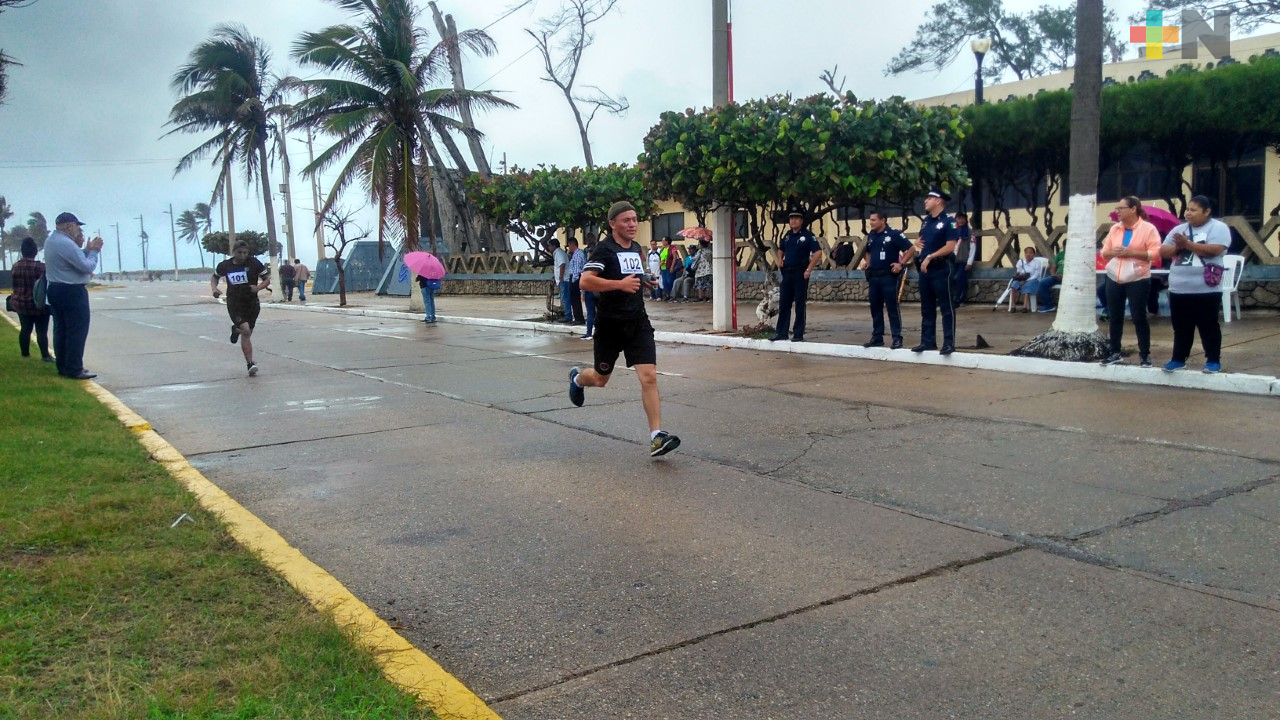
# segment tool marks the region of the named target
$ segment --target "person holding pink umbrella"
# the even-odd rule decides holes
[[[429,324],[436,322],[435,294],[442,288],[442,280],[446,273],[443,264],[433,254],[419,251],[405,254],[403,260],[406,267],[416,274],[425,309],[424,322]]]

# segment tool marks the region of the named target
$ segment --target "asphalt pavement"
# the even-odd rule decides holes
[[[322,567],[508,719],[563,718],[1278,718],[1280,711],[1280,449],[1274,440],[1280,404],[1268,397],[707,346],[663,345],[658,350],[664,426],[684,439],[676,454],[650,461],[637,382],[626,372],[575,409],[566,398],[568,368],[590,363],[591,344],[569,334],[265,307],[254,340],[261,375],[247,378],[238,348],[228,343],[226,311],[197,283],[143,283],[97,289],[86,363],[104,385],[145,418],[204,474]],[[444,298],[440,315],[530,319],[541,312],[540,298]],[[1275,368],[1272,316],[1234,322],[1228,332],[1259,372]],[[812,336],[862,333],[848,306],[814,312]],[[710,309],[693,305],[651,309],[659,328]],[[406,302],[355,297],[354,305],[384,307]],[[1005,316],[1000,323],[1038,321],[1037,316]]]

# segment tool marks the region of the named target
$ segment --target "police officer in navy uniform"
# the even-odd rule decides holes
[[[884,316],[887,309],[892,340],[891,349],[900,349],[903,345],[901,319],[898,300],[899,282],[908,262],[915,253],[915,248],[901,232],[887,226],[885,214],[881,211],[872,211],[868,222],[869,230],[864,255],[863,268],[867,279],[873,326],[871,340],[863,345],[868,348],[884,346]]]
[[[779,304],[779,316],[774,336],[771,341],[787,340],[792,306],[794,303],[796,319],[791,338],[793,342],[804,342],[807,296],[809,279],[814,268],[822,257],[821,245],[811,231],[804,227],[805,214],[797,209],[789,213],[788,219],[790,230],[782,239],[776,251],[777,264],[781,269],[781,280]]]
[[[939,354],[948,355],[955,350],[955,325],[953,292],[954,252],[959,236],[953,217],[944,213],[951,196],[936,186],[931,188],[924,202],[926,211],[916,246],[919,259],[919,291],[921,307],[921,343],[911,349],[917,353],[937,349],[936,322],[940,311],[943,327],[943,343]]]

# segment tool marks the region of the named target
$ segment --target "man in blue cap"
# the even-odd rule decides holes
[[[953,290],[954,252],[959,236],[954,219],[945,213],[946,203],[950,201],[950,195],[937,186],[930,188],[924,202],[926,213],[921,219],[922,225],[916,245],[919,261],[919,291],[921,307],[921,342],[911,350],[917,353],[938,349],[936,329],[937,315],[941,313],[943,328],[943,344],[940,350],[940,355],[950,355],[955,350],[955,327]]]
[[[821,246],[811,231],[804,227],[805,214],[797,209],[789,213],[788,219],[790,230],[782,239],[776,251],[777,264],[781,271],[779,306],[779,315],[774,336],[769,341],[787,340],[790,329],[792,342],[803,342],[806,323],[806,305],[809,280],[814,269],[822,256]],[[789,328],[792,305],[796,308],[794,329]]]
[[[44,246],[47,286],[47,299],[54,325],[53,338],[55,361],[59,374],[67,378],[84,380],[93,379],[96,375],[85,371],[83,357],[90,324],[90,310],[87,286],[95,270],[103,244],[102,238],[97,237],[86,243],[81,223],[75,215],[64,211],[55,218],[56,229],[47,238]]]

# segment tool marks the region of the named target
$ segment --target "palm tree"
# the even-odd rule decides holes
[[[176,222],[178,230],[178,237],[185,241],[196,245],[200,253],[201,261],[201,268],[205,267],[202,242],[202,224],[196,210],[185,210],[179,216]]]
[[[38,211],[30,213],[26,225],[30,237],[34,239],[38,247],[42,247],[50,233],[47,221],[44,215]]]
[[[0,196],[0,269],[7,270],[7,261],[10,250],[6,242],[5,226],[8,219],[14,217],[14,212],[12,207],[4,196]]]
[[[1033,339],[1013,353],[1064,360],[1092,361],[1104,358],[1109,350],[1108,341],[1098,330],[1094,312],[1094,264],[1100,131],[1104,12],[1102,0],[1077,0],[1076,21],[1076,65],[1074,71],[1071,125],[1069,183],[1070,209],[1063,280],[1055,322],[1049,331]]]
[[[171,86],[184,96],[171,108],[169,125],[175,127],[169,133],[214,131],[214,135],[180,160],[174,174],[187,169],[198,159],[213,153],[215,165],[220,167],[219,187],[236,161],[242,163],[246,182],[260,181],[269,243],[272,253],[278,246],[266,143],[270,133],[267,111],[270,53],[265,43],[239,24],[225,24],[215,27],[211,38],[194,47],[186,63],[174,75]],[[279,292],[278,262],[272,262],[273,297]]]
[[[341,74],[341,78],[300,81],[309,96],[296,106],[293,127],[321,129],[338,139],[302,171],[310,177],[350,154],[321,209],[327,213],[350,183],[360,182],[378,208],[378,241],[384,242],[388,233],[402,237],[401,248],[406,251],[418,249],[418,235],[435,238],[429,226],[429,214],[420,205],[422,190],[431,188],[430,168],[445,166],[431,135],[467,131],[454,115],[465,98],[474,108],[515,107],[487,92],[431,87],[437,81],[449,81],[448,47],[442,43],[429,48],[427,31],[414,26],[418,11],[411,0],[330,0],[358,17],[360,23],[334,26],[319,32],[304,33],[294,45],[293,55],[298,61]],[[488,55],[496,51],[492,39],[482,31],[470,30],[458,34],[453,42],[471,51]],[[462,194],[450,188],[456,203]]]
[[[209,203],[196,203],[193,210],[197,218],[204,233],[207,234],[212,232],[212,209]]]

